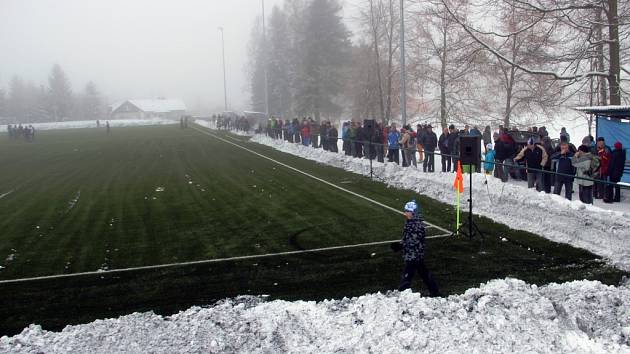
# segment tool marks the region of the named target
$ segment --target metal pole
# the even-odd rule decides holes
[[[402,126],[406,125],[407,116],[406,109],[406,76],[405,53],[405,39],[404,32],[405,34],[404,15],[404,0],[400,0],[400,48],[401,76],[401,89],[400,98],[401,114]]]
[[[265,5],[264,0],[262,0],[262,32],[263,44],[262,48],[263,52],[262,58],[263,56],[264,80],[264,85],[265,107],[265,112],[268,119],[269,116],[269,108],[268,85],[267,59],[266,37],[265,14]]]
[[[224,91],[224,108],[226,112],[228,111],[227,96],[226,73],[225,56],[224,35],[224,31],[223,27],[219,27],[217,28],[221,31],[222,49],[222,55],[223,71]]]

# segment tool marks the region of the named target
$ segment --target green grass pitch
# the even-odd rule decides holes
[[[400,215],[331,187],[197,131],[175,126],[115,128],[110,136],[97,129],[39,132],[35,142],[12,141],[0,134],[0,252],[0,280],[270,253],[386,240],[399,238],[403,222]],[[385,245],[317,253],[110,274],[0,285],[0,295],[5,303],[0,312],[0,333],[11,333],[34,321],[50,328],[137,311],[150,310],[165,313],[239,294],[270,294],[273,298],[308,299],[359,295],[367,292],[391,290],[397,286],[402,260]],[[538,283],[588,278],[614,284],[624,275],[590,253],[480,218],[476,221],[488,236],[484,239],[445,238],[428,240],[427,262],[445,294],[457,293],[490,279],[511,276]],[[410,198],[418,198],[428,222],[452,229],[454,208],[404,190],[393,189],[364,177],[282,153],[230,135],[236,142],[267,156],[398,209]],[[514,242],[500,242],[501,236],[507,236]]]

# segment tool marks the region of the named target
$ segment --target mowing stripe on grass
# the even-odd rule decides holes
[[[233,145],[261,157],[287,168],[307,176],[318,181],[340,190],[355,196],[392,211],[399,214],[404,215],[404,213],[399,210],[352,191],[336,185],[323,179],[312,175],[308,173],[286,164],[254,151],[243,146],[224,139],[210,132],[194,127],[192,128],[202,133],[208,135],[226,143]],[[447,237],[452,235],[453,233],[439,226],[429,223],[425,221],[426,224],[431,227],[440,230],[446,234],[432,236],[426,238],[432,238]]]
[[[184,262],[172,263],[158,265],[124,268],[108,270],[84,272],[46,276],[25,278],[6,280],[1,280],[0,285],[40,280],[45,280],[66,278],[89,275],[103,275],[107,274],[128,272],[132,271],[158,269],[215,263],[230,261],[234,261],[292,255],[321,252],[334,250],[354,248],[382,245],[399,241],[401,240],[390,240],[386,241],[381,241],[357,244],[349,245],[325,247],[321,248],[306,250],[287,251],[283,252],[253,255],[232,257],[206,260]],[[431,238],[431,235],[426,238]]]
[[[326,247],[306,250],[287,251],[283,252],[251,255],[183,262],[172,263],[115,269],[83,272],[45,276],[5,280],[0,280],[0,285],[5,284],[19,283],[31,281],[57,279],[93,275],[101,275],[128,272],[142,270],[149,270],[196,265],[233,261],[262,258],[312,253],[343,249],[382,245],[398,241],[399,240],[389,240],[347,245]],[[221,141],[235,146],[280,165],[345,192],[370,202],[399,214],[403,214],[403,212],[384,204],[359,194],[338,186],[330,182],[307,173],[242,146],[231,142],[213,134],[193,127],[196,130],[201,133],[215,138]],[[439,230],[446,233],[427,237],[427,239],[447,237],[452,235],[448,230],[432,224],[425,222],[428,226]]]

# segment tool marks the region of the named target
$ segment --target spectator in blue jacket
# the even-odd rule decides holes
[[[555,166],[555,172],[559,173],[563,175],[556,175],[555,180],[553,193],[559,195],[564,187],[565,193],[565,198],[572,201],[573,184],[574,178],[565,175],[569,175],[574,176],[576,172],[571,160],[574,154],[570,151],[569,144],[564,140],[560,145],[560,151],[553,154],[551,158]]]
[[[399,146],[400,134],[397,130],[395,124],[392,124],[391,128],[388,135],[388,162],[394,162],[399,164]]]

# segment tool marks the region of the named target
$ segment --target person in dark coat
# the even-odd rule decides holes
[[[459,132],[455,128],[455,126],[451,124],[449,127],[449,133],[447,141],[448,145],[449,152],[451,156],[453,172],[456,172],[457,168],[458,154],[459,156],[458,145],[458,140]]]
[[[611,158],[610,163],[608,168],[609,170],[610,182],[619,183],[624,173],[624,169],[626,160],[626,151],[623,147],[621,142],[617,141],[614,145],[614,149],[611,154]],[[613,202],[620,202],[620,196],[621,189],[618,184],[614,186],[614,193],[609,192],[612,197]],[[609,188],[613,189],[613,186],[609,186]]]
[[[442,133],[439,138],[438,142],[438,146],[441,156],[442,172],[451,172],[451,159],[449,155],[448,142],[449,129],[444,128]]]
[[[560,144],[560,151],[553,154],[551,158],[554,162],[555,172],[559,173],[563,175],[556,175],[553,193],[559,195],[560,195],[563,186],[565,190],[565,199],[572,200],[572,192],[574,177],[563,176],[566,175],[575,175],[575,169],[572,164],[572,158],[575,154],[570,151],[568,143],[565,141]]]
[[[320,124],[320,130],[319,132],[320,136],[319,138],[320,144],[319,146],[324,150],[328,150],[328,129],[327,122],[323,120]]]
[[[486,126],[482,135],[483,145],[485,149],[488,145],[493,143],[492,140],[492,133],[491,128],[490,126]],[[485,152],[487,153],[488,151],[486,148]]]
[[[367,139],[365,128],[363,127],[361,122],[357,122],[356,129],[356,136],[355,145],[356,153],[356,157],[361,158],[363,158],[364,154],[364,143]]]
[[[540,170],[545,166],[548,159],[548,156],[544,148],[540,144],[535,144],[533,139],[531,138],[527,141],[527,146],[516,156],[514,160],[517,161],[524,159],[527,167],[527,172],[528,188],[533,188],[535,185],[537,191],[543,191],[543,186],[542,173]]]
[[[328,125],[328,143],[327,143],[329,151],[336,153],[338,152],[338,131],[336,127],[329,122]]]
[[[402,254],[405,266],[399,287],[399,291],[403,291],[410,288],[412,280],[416,272],[419,272],[425,284],[429,290],[431,297],[440,296],[439,289],[429,270],[425,266],[424,261],[426,232],[423,220],[417,202],[414,200],[405,204],[404,209],[405,222],[402,239],[397,247],[402,249]],[[392,248],[397,249],[393,244]]]
[[[423,137],[423,144],[425,151],[425,157],[423,163],[423,172],[434,172],[434,158],[435,150],[438,144],[438,139],[432,128],[431,124],[427,125],[425,133]]]
[[[383,163],[384,161],[384,146],[383,141],[384,139],[383,134],[384,136],[384,131],[381,123],[376,123],[375,130],[374,128],[373,143],[376,150],[376,155],[377,161]],[[386,137],[385,140],[386,142]]]

